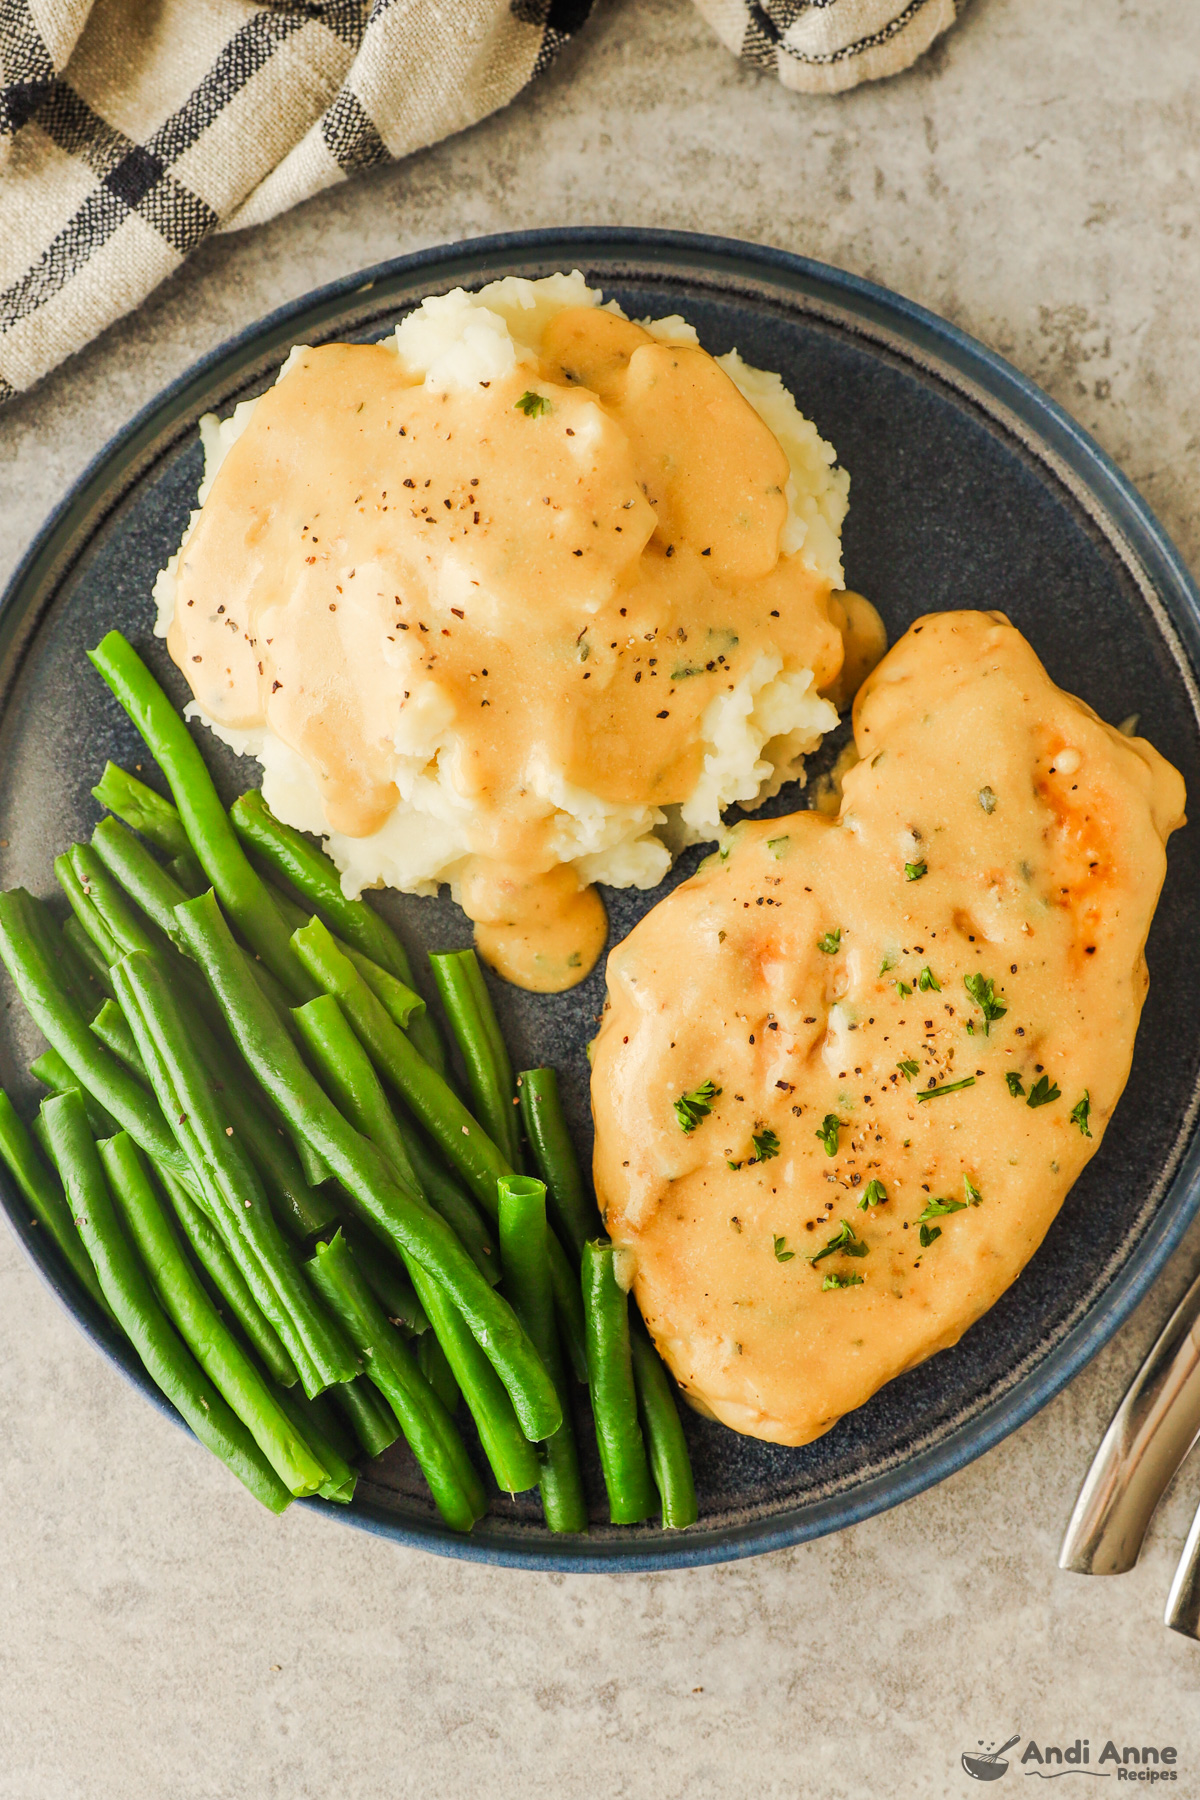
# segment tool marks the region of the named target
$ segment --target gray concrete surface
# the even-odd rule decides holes
[[[956,1796],[971,1788],[958,1753],[1010,1735],[1179,1746],[1177,1794],[1200,1796],[1200,1648],[1162,1629],[1161,1606],[1200,1486],[1191,1468],[1163,1507],[1136,1573],[1096,1583],[1058,1574],[1055,1549],[1078,1480],[1110,1410],[1200,1254],[1195,1233],[1160,1290],[1064,1395],[1001,1447],[924,1497],[842,1535],[769,1558],[707,1571],[623,1579],[531,1576],[438,1562],[300,1514],[272,1522],[105,1367],[0,1235],[0,1790],[3,1800],[361,1800],[371,1797],[777,1797]],[[76,473],[125,418],[196,357],[283,300],[348,270],[426,244],[512,226],[606,221],[704,228],[806,252],[878,279],[937,309],[1010,357],[1076,414],[1135,480],[1197,568],[1196,464],[1200,379],[1194,324],[1200,265],[1195,197],[1200,158],[1200,12],[1185,0],[973,0],[957,30],[914,72],[836,100],[799,100],[734,64],[683,0],[603,0],[593,25],[538,91],[461,139],[324,196],[255,234],[211,242],[149,305],[0,416],[0,576]]]

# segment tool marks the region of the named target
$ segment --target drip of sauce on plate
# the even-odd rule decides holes
[[[844,660],[836,681],[829,691],[829,697],[841,712],[849,707],[865,680],[880,661],[887,650],[887,633],[883,620],[872,602],[856,591],[846,590],[830,596],[829,606],[831,616],[841,632],[844,648]]]
[[[608,918],[595,886],[583,886],[571,866],[560,864],[532,878],[527,870],[476,858],[462,881],[461,904],[475,925],[475,943],[480,956],[517,985],[537,992],[561,992],[577,984],[599,958],[608,935]]]
[[[612,1240],[634,1266],[633,1289],[657,1344],[692,1401],[736,1430],[789,1445],[809,1442],[896,1375],[957,1340],[1021,1273],[1102,1137],[1126,1082],[1148,977],[1143,951],[1166,868],[1165,839],[1183,820],[1183,780],[1147,742],[1122,736],[1052,683],[1029,645],[1001,615],[955,611],[918,620],[869,677],[855,704],[857,763],[846,772],[839,816],[812,811],[737,827],[730,847],[659,904],[608,957],[608,1005],[592,1060],[596,1190]]]
[[[572,308],[550,320],[538,364],[463,391],[416,382],[387,346],[335,344],[303,352],[286,377],[260,399],[246,431],[230,449],[181,554],[169,649],[205,713],[222,728],[269,729],[302,757],[315,776],[330,829],[359,838],[379,831],[398,803],[397,758],[450,757],[455,796],[470,821],[470,854],[459,881],[481,952],[509,980],[551,992],[583,979],[603,949],[606,927],[599,897],[564,876],[552,802],[556,782],[583,789],[610,804],[663,807],[686,799],[701,773],[700,720],[714,696],[730,691],[765,651],[832,690],[843,668],[842,625],[860,643],[851,596],[831,606],[830,583],[797,556],[780,555],[790,466],[776,438],[706,351],[668,342],[599,308]],[[871,651],[852,653],[856,679]]]

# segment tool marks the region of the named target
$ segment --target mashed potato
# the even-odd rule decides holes
[[[478,924],[482,952],[523,985],[559,988],[583,977],[604,943],[590,884],[653,887],[683,844],[721,838],[723,809],[758,804],[794,776],[838,716],[829,698],[843,659],[836,600],[849,478],[776,375],[749,367],[734,350],[713,362],[681,317],[632,325],[577,273],[534,282],[513,278],[428,299],[381,345],[293,349],[269,395],[200,422],[207,466],[187,534],[155,585],[159,626],[197,695],[190,712],[263,768],[263,796],[280,819],[323,836],[349,895],[379,884],[428,895],[446,881]]]

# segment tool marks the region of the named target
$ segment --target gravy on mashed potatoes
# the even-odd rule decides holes
[[[716,362],[679,318],[642,326],[605,307],[578,275],[534,283],[511,280],[425,302],[386,342],[294,350],[275,386],[224,423],[204,422],[210,461],[200,509],[157,588],[172,656],[191,684],[199,716],[229,742],[262,758],[266,801],[283,820],[325,836],[349,893],[378,882],[427,893],[446,880],[475,924],[478,949],[506,977],[528,988],[555,991],[581,981],[601,953],[608,926],[593,881],[653,886],[681,843],[721,836],[721,808],[775,793],[834,723],[844,661],[858,679],[884,648],[876,614],[856,596],[842,598],[838,535],[849,482],[778,380],[729,355]]]
[[[609,1003],[594,1050],[595,1185],[608,1228],[656,1345],[694,1404],[736,1430],[787,1445],[809,1442],[898,1374],[955,1341],[1019,1276],[1102,1137],[1126,1082],[1148,977],[1143,951],[1166,869],[1165,840],[1184,820],[1181,776],[1144,740],[1125,738],[1052,683],[1025,639],[999,614],[951,611],[918,621],[870,675],[854,706],[858,762],[845,777],[839,816],[811,812],[738,826],[725,850],[650,912],[608,958]]]

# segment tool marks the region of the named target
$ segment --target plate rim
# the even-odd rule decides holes
[[[1132,482],[1084,427],[1009,361],[948,320],[881,284],[791,251],[714,235],[639,227],[532,228],[436,245],[344,275],[278,307],[221,342],[159,391],[90,459],[28,545],[0,596],[0,637],[8,638],[21,595],[60,584],[74,559],[58,543],[73,519],[111,489],[111,469],[123,461],[136,480],[139,446],[149,460],[157,428],[169,422],[188,395],[208,392],[214,372],[242,360],[298,318],[343,311],[356,295],[418,276],[446,285],[457,265],[477,279],[482,264],[518,263],[556,254],[567,261],[629,259],[687,266],[687,272],[758,277],[805,299],[809,313],[834,317],[877,344],[891,340],[904,360],[919,363],[1015,433],[1040,464],[1049,466],[1110,540],[1124,540],[1126,562],[1152,610],[1183,653],[1181,673],[1200,716],[1200,591],[1176,545]],[[315,1498],[299,1503],[363,1531],[458,1560],[557,1573],[638,1573],[707,1565],[781,1550],[860,1522],[923,1492],[994,1447],[1055,1397],[1115,1334],[1156,1281],[1200,1208],[1200,1138],[1193,1126],[1190,1135],[1143,1238],[1094,1303],[1026,1373],[946,1438],[841,1494],[786,1508],[773,1519],[694,1530],[665,1545],[659,1531],[640,1548],[636,1534],[619,1541],[544,1538],[537,1547],[453,1536],[438,1524],[399,1519],[369,1500],[346,1509]],[[45,1254],[7,1170],[0,1170],[0,1196],[10,1228],[37,1271],[87,1337],[145,1397],[184,1431],[188,1427]],[[27,622],[27,639],[36,634],[40,608]]]

